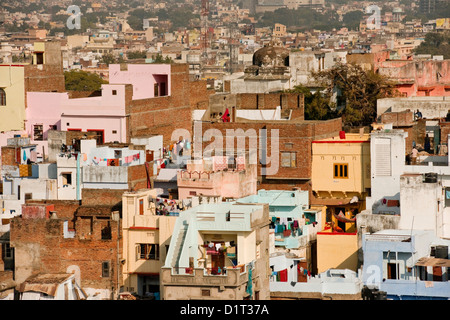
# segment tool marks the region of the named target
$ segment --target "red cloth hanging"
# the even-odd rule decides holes
[[[229,112],[228,108],[227,108],[224,115],[222,117],[223,122],[230,122],[230,119]]]
[[[282,282],[287,282],[287,278],[288,272],[287,274],[287,269],[285,269],[283,270],[278,272],[279,274],[279,281]]]

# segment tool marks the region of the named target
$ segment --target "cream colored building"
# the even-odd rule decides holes
[[[7,131],[24,130],[25,128],[24,122],[25,118],[25,65],[0,65],[0,131]]]
[[[342,136],[313,141],[312,146],[312,190],[311,207],[324,207],[326,212],[322,217],[323,230],[317,234],[317,268],[319,273],[324,272],[331,268],[357,270],[357,260],[358,242],[356,224],[356,215],[365,209],[365,199],[370,193],[371,184],[370,165],[370,135],[362,133],[345,133],[341,132]]]
[[[269,204],[242,204],[231,202],[223,202],[214,204],[203,204],[180,213],[176,223],[165,264],[161,270],[162,298],[166,300],[194,299],[235,300],[265,300],[270,299],[269,280],[270,273],[269,262]]]
[[[286,26],[282,24],[276,23],[274,27],[273,35],[277,37],[281,37],[286,36]]]
[[[160,271],[165,261],[170,240],[176,220],[177,216],[171,216],[157,215],[154,200],[157,196],[156,189],[144,189],[133,192],[124,192],[122,200],[123,255],[123,287],[125,291],[137,293],[140,296],[144,296],[146,292],[159,292],[160,281],[159,280]]]
[[[357,195],[362,196],[370,187],[370,134],[349,133],[345,133],[345,138],[335,137],[313,141],[312,146],[312,184],[313,191],[325,196],[339,196],[344,193],[349,196]],[[347,171],[340,173],[340,167],[335,166],[340,164],[346,165]]]
[[[350,233],[336,233],[324,231],[317,234],[317,270],[319,274],[330,269],[348,269],[356,272],[358,268],[358,236],[356,232]]]

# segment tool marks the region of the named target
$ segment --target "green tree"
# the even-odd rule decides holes
[[[325,99],[327,98],[319,90],[314,93],[312,93],[310,89],[302,85],[298,85],[291,89],[285,91],[291,93],[299,93],[303,94],[304,98],[304,103],[305,107],[304,110],[305,120],[324,120],[331,119],[337,117],[336,112],[333,111],[329,103],[329,99]]]
[[[159,53],[153,56],[152,55],[153,62],[151,63],[158,64],[169,64],[173,63],[173,59],[168,56],[164,57],[160,54]]]
[[[104,63],[109,66],[109,64],[125,63],[123,62],[125,62],[122,56],[120,54],[117,58],[114,54],[110,53],[104,53],[101,58],[100,61],[100,62]]]
[[[424,54],[439,55],[443,55],[445,59],[450,59],[450,32],[440,33],[431,32],[426,34],[425,41],[420,44],[414,51],[415,54]]]
[[[348,28],[350,30],[355,30],[359,29],[360,22],[365,14],[361,11],[357,10],[355,11],[351,11],[344,14],[343,19],[344,26]]]
[[[313,79],[319,83],[324,89],[324,97],[329,101],[329,105],[336,104],[335,112],[337,116],[342,116],[344,125],[357,127],[369,125],[375,121],[377,113],[376,104],[378,99],[386,97],[395,97],[398,93],[393,82],[371,70],[368,71],[363,69],[358,65],[348,64],[337,64],[333,68],[318,72],[312,74]]]
[[[127,53],[127,58],[130,59],[145,59],[146,57],[146,51],[131,51]]]
[[[95,91],[100,90],[102,84],[108,83],[104,80],[101,77],[94,73],[90,73],[82,70],[72,70],[64,72],[65,80],[65,90],[82,91]]]

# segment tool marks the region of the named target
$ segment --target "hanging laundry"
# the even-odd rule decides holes
[[[118,159],[107,159],[107,166],[119,166],[119,162]]]
[[[287,269],[285,269],[283,270],[278,272],[279,274],[279,281],[282,282],[287,282],[287,279],[288,273]]]

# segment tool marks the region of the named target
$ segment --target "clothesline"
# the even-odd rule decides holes
[[[111,158],[93,157],[93,160],[92,160],[95,165],[100,165],[100,163],[102,163],[106,162],[107,167],[108,166],[120,166],[125,165],[131,163],[135,161],[139,161],[140,159],[140,153],[138,153],[133,155],[127,156],[120,158]],[[87,156],[86,154],[82,154],[84,162],[85,161],[87,161]]]

